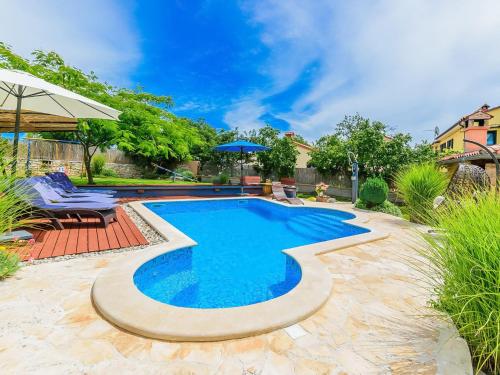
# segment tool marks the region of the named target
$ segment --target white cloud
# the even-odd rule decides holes
[[[2,14],[2,20],[0,24],[0,40],[12,46],[14,51],[27,58],[34,49],[58,52],[66,62],[88,72],[93,71],[101,78],[111,83],[119,85],[130,85],[129,76],[140,61],[139,39],[133,27],[132,16],[128,13],[130,9],[128,2],[91,0],[81,1],[49,0],[40,1],[34,0],[12,1],[0,0],[0,7]]]
[[[478,2],[463,0],[424,0],[402,1],[394,0],[334,2],[326,0],[313,2],[268,0],[258,3],[246,4],[245,8],[252,20],[262,28],[261,41],[270,48],[271,56],[261,69],[270,79],[272,87],[257,98],[251,97],[253,108],[262,108],[259,102],[294,83],[306,65],[317,60],[320,66],[311,88],[294,102],[291,111],[276,115],[290,122],[293,129],[311,138],[328,132],[347,114],[358,112],[373,119],[381,120],[400,131],[409,131],[418,139],[431,137],[432,133],[425,131],[437,125],[444,129],[460,116],[475,109],[485,102],[500,106],[500,28],[498,22],[500,18],[500,2],[492,0]]]
[[[258,128],[262,126],[262,121],[259,120],[259,117],[266,113],[266,107],[261,103],[259,99],[246,98],[246,99],[232,104],[229,111],[224,116],[224,122],[228,124],[233,128],[237,128],[242,131]]]

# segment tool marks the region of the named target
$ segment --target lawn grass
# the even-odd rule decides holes
[[[95,184],[100,185],[114,185],[118,186],[125,185],[170,185],[174,184],[185,185],[206,185],[209,183],[203,183],[179,180],[173,181],[170,179],[146,179],[136,178],[138,179],[130,178],[108,177],[94,177]],[[87,177],[70,177],[71,181],[76,185],[87,185]]]

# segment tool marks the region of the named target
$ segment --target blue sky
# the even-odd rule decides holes
[[[11,43],[15,51],[26,56],[35,48],[58,51],[70,64],[95,72],[102,78],[116,85],[131,87],[139,85],[154,93],[171,95],[176,103],[173,111],[179,115],[205,119],[215,127],[248,129],[270,124],[284,130],[294,130],[310,140],[329,133],[344,115],[357,113],[384,122],[396,131],[410,132],[416,139],[431,139],[433,127],[446,128],[460,117],[483,104],[500,105],[500,32],[500,2],[493,0],[477,2],[465,0],[415,0],[331,1],[265,0],[256,1],[190,0],[179,1],[88,0],[84,2],[70,2],[62,0],[27,0],[22,3],[0,0],[1,8],[10,15],[0,25],[1,40]],[[31,28],[17,29],[19,22],[30,24]]]

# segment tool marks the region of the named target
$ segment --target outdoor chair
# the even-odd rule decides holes
[[[272,192],[273,198],[277,200],[278,201],[285,201],[293,205],[303,205],[304,203],[298,198],[291,198],[286,195],[283,185],[279,183],[273,183],[272,186]]]
[[[89,196],[81,196],[65,197],[58,193],[48,182],[45,177],[33,177],[26,180],[26,183],[38,192],[44,201],[44,202],[49,204],[70,203],[79,203],[86,202],[91,203],[95,202],[104,203],[108,203],[113,204],[117,201],[109,196],[94,193],[93,195]]]
[[[94,189],[84,189],[78,188],[74,185],[66,174],[62,172],[53,172],[51,173],[47,173],[47,176],[59,184],[63,189],[69,193],[98,193],[112,195],[116,194],[116,191],[112,190]]]
[[[80,222],[82,222],[82,216],[98,218],[101,224],[105,227],[113,220],[116,220],[116,203],[111,201],[79,202],[75,202],[55,203],[50,201],[45,194],[47,188],[40,182],[33,181],[33,178],[16,182],[27,197],[26,198],[38,216],[49,219],[55,228],[60,230],[64,229],[63,223],[59,220],[62,218],[69,218],[74,217]]]
[[[110,200],[114,199],[112,195],[108,194],[104,194],[100,192],[81,192],[77,190],[76,192],[69,192],[64,189],[60,184],[47,176],[43,177],[36,177],[40,181],[45,184],[49,186],[63,198],[85,198],[86,201],[102,200],[104,198],[110,199]]]

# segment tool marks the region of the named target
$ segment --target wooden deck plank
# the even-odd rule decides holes
[[[44,258],[51,257],[56,245],[59,236],[62,231],[58,230],[51,230],[47,232],[45,240],[43,246],[38,257],[40,258]]]
[[[119,219],[120,221],[120,217],[121,216],[117,215],[118,221],[114,227],[115,228],[113,228],[120,246],[120,248],[130,247],[130,244],[120,224]]]
[[[122,213],[120,220],[121,225],[122,223],[122,228],[125,224],[128,228],[127,234],[128,233],[132,234],[131,235],[130,237],[134,237],[135,241],[130,241],[136,245],[140,245],[147,244],[147,241],[137,227],[131,220],[125,212],[122,212]]]
[[[100,223],[99,225],[96,229],[97,235],[98,249],[101,250],[105,250],[110,249],[110,248],[107,236],[107,229],[109,228],[104,228]]]
[[[68,237],[66,245],[65,254],[65,255],[69,255],[77,253],[78,243],[78,237],[79,235],[78,230],[79,229],[74,226],[72,226],[67,229],[68,231]]]
[[[129,244],[129,246],[135,246],[139,245],[139,243],[135,237],[130,231],[127,224],[122,220],[118,222],[120,225],[122,229],[125,236],[126,240]]]
[[[87,224],[88,222],[86,218],[83,218],[81,223],[78,223],[78,240],[76,253],[79,254],[88,252],[88,226]]]
[[[66,247],[67,242],[69,234],[69,230],[61,230],[55,245],[54,244],[54,249],[51,256],[58,256],[65,255]]]
[[[35,243],[30,251],[30,255],[35,259],[40,259],[50,257],[85,253],[91,251],[101,251],[136,246],[142,244],[147,244],[147,241],[134,223],[128,216],[122,208],[118,206],[117,213],[117,221],[109,224],[106,228],[100,227],[98,221],[93,218],[83,218],[83,222],[79,223],[74,219],[63,219],[64,230],[56,230],[46,223],[41,223],[39,228],[27,229],[34,235]]]
[[[109,224],[107,229],[106,232],[108,240],[109,245],[109,249],[116,249],[120,248],[120,244],[117,238],[114,227],[115,228],[117,224],[117,223],[114,222]]]
[[[96,220],[92,218],[92,219],[89,218],[87,222],[88,228],[88,251],[91,252],[97,251],[99,250],[99,246],[97,234],[97,226],[98,224]]]

